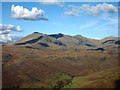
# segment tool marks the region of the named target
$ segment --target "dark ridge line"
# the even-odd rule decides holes
[[[64,44],[60,41],[55,41],[57,42],[53,42],[54,44],[62,46],[68,46]]]
[[[104,44],[111,41],[116,41],[114,40],[108,40],[102,43],[100,44]]]
[[[40,44],[41,46],[48,47],[49,47],[49,45],[45,43],[37,43]]]
[[[120,41],[119,40],[114,43],[120,45]]]
[[[94,45],[88,44],[84,44],[87,46],[92,47],[96,47]]]
[[[63,34],[52,34],[47,36],[53,37],[57,39],[61,37],[65,37],[64,36]]]
[[[25,42],[23,43],[17,43],[13,45],[21,45],[30,44],[34,43],[43,38],[43,36],[38,37],[37,39],[33,39]]]
[[[105,50],[104,48],[98,48],[96,49],[87,49],[89,50],[100,51],[98,50],[102,51],[106,51]]]

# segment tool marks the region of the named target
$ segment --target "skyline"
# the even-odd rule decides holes
[[[66,35],[81,35],[85,37],[91,38],[98,39],[104,38],[109,36],[113,36],[117,37],[118,35],[118,7],[119,7],[117,2],[112,2],[114,3],[108,2],[104,3],[98,2],[92,2],[94,3],[86,2],[76,2],[78,3],[72,2],[66,2],[62,3],[58,2],[53,3],[49,3],[41,2],[43,3],[37,2],[21,2],[23,3],[17,2],[3,2],[2,5],[2,25],[8,25],[7,27],[7,29],[9,25],[13,25],[11,29],[8,31],[4,29],[3,31],[6,31],[4,35],[3,33],[0,38],[1,38],[4,40],[15,40],[15,36],[16,38],[16,40],[28,35],[34,32],[38,32],[46,34],[49,34],[62,33]],[[13,35],[13,39],[11,38]],[[7,35],[6,33],[7,31]]]

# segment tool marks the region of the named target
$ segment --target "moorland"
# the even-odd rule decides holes
[[[2,87],[5,88],[56,88],[60,89],[67,88],[114,88],[116,87],[115,82],[119,79],[118,76],[119,76],[118,69],[118,60],[119,50],[120,41],[118,37],[111,37],[113,36],[108,37],[98,40],[85,37],[84,37],[80,35],[71,36],[69,35],[65,35],[61,33],[48,35],[37,32],[35,32],[15,42],[2,44],[2,78],[3,76],[2,83]]]

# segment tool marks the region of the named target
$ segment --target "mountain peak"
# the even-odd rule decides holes
[[[63,35],[65,34],[59,33],[57,34],[59,35]]]
[[[74,37],[82,37],[84,36],[77,34],[79,35],[75,35]]]
[[[101,40],[111,40],[118,39],[118,37],[108,36],[110,37],[106,37]]]
[[[35,34],[42,34],[44,33],[34,32],[32,33]]]
[[[47,35],[53,37],[57,39],[61,37],[64,37],[64,34],[60,33],[56,34]]]
[[[38,32],[32,32],[35,33],[40,33]]]

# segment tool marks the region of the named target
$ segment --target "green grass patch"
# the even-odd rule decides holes
[[[117,77],[117,74],[112,72],[111,70],[105,70],[107,71],[97,72],[86,76],[74,77],[76,78],[72,80],[72,82],[62,88],[85,88],[86,86],[91,84],[95,82],[100,83],[102,86],[102,82],[106,80],[108,81],[112,78],[115,78],[112,76],[116,75]],[[109,83],[108,83],[105,85],[109,85]]]
[[[67,79],[71,79],[71,77],[70,76],[63,73],[57,73],[56,75],[56,79],[60,80]]]

